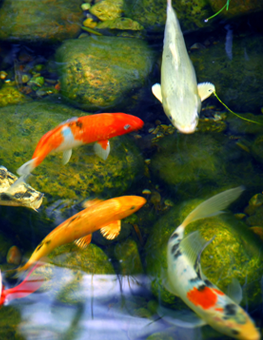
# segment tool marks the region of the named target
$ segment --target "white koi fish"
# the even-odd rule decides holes
[[[202,272],[200,264],[201,253],[204,249],[213,239],[207,242],[200,236],[198,231],[191,233],[184,238],[184,231],[186,226],[190,223],[199,219],[213,216],[223,212],[220,210],[224,209],[240,195],[243,190],[242,186],[222,192],[212,197],[199,205],[190,213],[179,227],[174,231],[169,240],[167,250],[168,272],[166,285],[168,290],[173,294],[178,296],[202,319],[213,328],[224,334],[237,339],[250,340],[260,340],[260,335],[254,323],[247,313],[235,302],[206,278]]]
[[[167,0],[167,17],[164,36],[164,42],[162,58],[161,75],[161,84],[156,84],[152,86],[152,91],[155,96],[162,104],[165,113],[175,127],[182,133],[193,133],[198,123],[198,115],[201,109],[201,102],[210,96],[215,90],[214,84],[208,83],[202,83],[198,85],[194,68],[187,52],[183,35],[181,31],[180,25],[172,6],[171,0]]]

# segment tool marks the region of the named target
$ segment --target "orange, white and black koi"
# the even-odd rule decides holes
[[[38,267],[43,264],[41,263],[37,263],[29,272],[24,280],[18,285],[14,287],[9,289],[5,289],[5,288],[2,284],[2,279],[1,270],[0,273],[0,306],[6,304],[12,300],[25,297],[33,293],[39,289],[44,282],[45,281],[43,277],[41,276],[32,276],[37,267]]]
[[[101,113],[67,120],[45,134],[40,140],[35,150],[31,160],[22,165],[17,171],[18,174],[25,177],[31,173],[45,158],[51,152],[63,151],[63,163],[66,164],[70,159],[72,152],[72,148],[85,144],[95,143],[94,149],[96,154],[105,160],[109,156],[110,148],[109,139],[118,136],[137,130],[143,127],[143,121],[139,118],[135,116],[123,113]]]
[[[198,231],[192,233],[184,237],[184,231],[186,226],[191,222],[218,214],[224,209],[240,195],[243,189],[242,186],[222,192],[205,201],[199,205],[188,215],[180,226],[174,231],[169,240],[167,252],[168,272],[166,285],[168,290],[173,294],[178,296],[200,317],[213,328],[222,333],[237,339],[256,340],[260,339],[260,335],[249,315],[235,302],[207,279],[202,272],[200,264],[200,258],[203,250],[213,239],[207,242],[200,236]]]

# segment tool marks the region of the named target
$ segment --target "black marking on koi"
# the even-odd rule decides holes
[[[77,120],[76,122],[76,126],[81,129],[83,127],[83,123],[81,121]]]
[[[180,248],[174,255],[174,259],[176,259],[183,254],[181,252],[180,250]]]
[[[198,291],[202,291],[207,287],[205,286],[207,285],[203,284],[197,287]]]
[[[237,310],[237,306],[234,304],[228,304],[224,307],[224,311],[226,315],[235,315]]]
[[[196,277],[189,280],[189,281],[194,283],[200,281],[200,279],[197,275]]]
[[[170,240],[172,240],[178,237],[179,235],[179,234],[175,232],[171,235]]]
[[[211,282],[207,279],[203,281],[205,282],[205,284],[209,287],[213,287],[213,283]]]
[[[175,253],[178,249],[180,244],[178,243],[176,244],[174,244],[171,249],[171,254]]]
[[[43,244],[44,243],[40,243],[36,249],[36,252],[40,250],[42,248]]]

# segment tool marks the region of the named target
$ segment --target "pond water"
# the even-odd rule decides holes
[[[161,63],[166,12],[166,1],[89,1],[72,5],[68,0],[35,2],[3,0],[0,4],[0,265],[2,275],[0,339],[95,339],[164,340],[231,339],[210,326],[200,324],[194,313],[167,286],[167,247],[170,236],[192,210],[205,200],[228,189],[244,186],[244,191],[222,208],[226,213],[195,221],[186,227],[186,236],[198,230],[207,243],[205,248],[191,243],[196,262],[200,260],[197,250],[201,251],[201,269],[208,279],[245,310],[262,334],[263,264],[262,260],[263,232],[262,143],[263,119],[263,71],[262,4],[247,0],[243,7],[235,0],[228,1],[229,9],[207,23],[203,21],[224,6],[225,2],[216,1],[209,3],[177,1],[173,6],[179,17],[188,53],[194,65],[198,83],[210,82],[215,85],[216,93],[231,110],[227,110],[213,95],[203,101],[196,132],[189,134],[180,133],[165,114],[161,104],[152,93],[151,87],[160,81]],[[22,165],[30,160],[42,136],[59,125],[60,133],[72,143],[73,128],[93,138],[82,143],[77,141],[70,160],[65,164],[62,152],[47,152],[40,163],[33,166],[25,182],[12,186]],[[117,112],[138,116],[136,123],[126,116],[122,132],[117,131],[121,124],[103,116],[96,122],[75,118]],[[26,277],[28,271],[15,271],[29,260],[33,252],[32,265],[41,264]],[[91,243],[85,246],[70,242],[92,233]],[[188,287],[190,281],[178,276],[175,280],[180,287]],[[92,142],[110,140],[110,148],[104,143],[94,148]],[[62,225],[64,229],[49,235],[54,228]],[[143,197],[140,202],[135,202],[131,196]],[[242,339],[257,339],[245,335]],[[125,196],[120,202],[114,198]],[[198,274],[198,265],[192,266]],[[16,288],[22,282],[20,291]]]

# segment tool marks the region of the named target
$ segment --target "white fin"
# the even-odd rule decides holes
[[[173,325],[184,328],[194,328],[201,327],[207,324],[204,320],[197,316],[196,314],[189,310],[174,310],[166,308],[162,306],[159,306],[157,310],[158,315],[165,321]]]
[[[29,176],[30,175],[23,175],[17,179],[8,189],[5,193],[5,194],[10,195],[11,195],[17,192],[17,187],[21,185],[21,183],[25,183],[26,185],[26,181]],[[32,207],[36,212],[37,210]]]
[[[103,236],[107,239],[112,240],[119,235],[121,228],[121,222],[122,221],[118,220],[107,225],[102,227],[100,230]]]
[[[98,156],[104,160],[106,160],[110,152],[110,144],[108,140],[106,140],[104,141],[96,142],[94,145],[94,150],[97,156]]]
[[[201,100],[202,101],[203,101],[208,98],[211,94],[215,92],[215,87],[212,83],[206,82],[204,83],[202,83],[198,84],[198,93]]]
[[[72,149],[68,149],[70,150],[65,150],[63,153],[62,163],[64,164],[64,165],[68,163],[71,157],[72,153]]]
[[[152,88],[152,92],[155,97],[162,103],[162,99],[161,86],[159,83],[157,83],[153,85]]]
[[[193,267],[198,265],[199,266],[202,251],[211,243],[214,238],[210,239],[212,240],[207,241],[201,236],[199,231],[196,231],[188,235],[181,241],[180,245],[180,249],[185,256],[186,256]]]
[[[226,291],[226,295],[228,295],[236,304],[240,304],[241,300],[242,302],[243,295],[242,288],[238,280],[239,279],[233,278],[231,282],[228,286]]]
[[[87,247],[90,243],[92,238],[92,234],[88,234],[90,235],[87,235],[74,241],[74,242],[80,249],[84,249],[87,248]]]
[[[34,169],[35,167],[34,165],[35,159],[36,158],[32,159],[22,165],[17,171],[17,173],[21,176],[25,176],[29,175]]]
[[[240,194],[244,191],[244,187],[240,186],[239,187],[232,189],[227,190],[212,197],[203,202],[194,209],[185,219],[181,225],[181,226],[185,227],[190,223],[199,219],[205,218],[209,217],[214,216],[223,212],[222,209],[224,209],[240,196]]]

